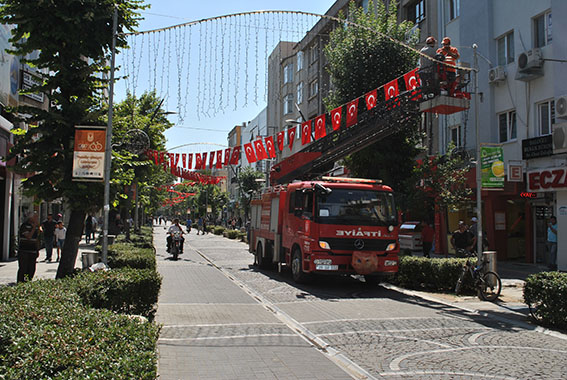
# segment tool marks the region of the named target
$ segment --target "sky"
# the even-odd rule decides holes
[[[158,37],[157,46],[155,36],[142,41],[138,39],[134,48],[117,56],[117,63],[128,76],[128,80],[121,79],[115,86],[115,102],[119,102],[125,98],[127,90],[136,89],[136,95],[152,87],[152,83],[158,83],[167,77],[168,86],[163,86],[158,92],[159,96],[165,98],[164,107],[168,112],[178,112],[167,117],[177,125],[166,132],[167,150],[175,152],[202,152],[220,148],[211,144],[226,145],[228,132],[235,126],[251,120],[266,106],[264,83],[265,71],[263,63],[267,51],[271,51],[279,38],[299,40],[300,35],[298,31],[282,38],[282,32],[274,31],[268,38],[268,31],[259,43],[255,33],[234,32],[242,40],[240,48],[235,49],[234,58],[225,52],[225,57],[217,58],[211,45],[215,46],[220,57],[220,42],[214,37],[197,37],[197,28],[192,27],[191,38],[186,37],[188,32],[170,32],[168,45],[178,52],[184,50],[183,54],[175,56],[153,58],[151,52],[159,48],[159,38],[163,38],[163,46],[167,37]],[[146,31],[212,17],[242,12],[262,10],[294,10],[324,14],[334,2],[333,0],[289,0],[285,2],[250,0],[245,1],[225,0],[210,1],[180,0],[145,0],[152,7],[143,11],[138,31]],[[274,17],[266,19],[236,19],[235,23],[250,23],[250,29],[262,30],[262,25],[280,25],[279,29],[293,29],[288,23],[302,23],[302,19],[281,19]],[[224,109],[204,115],[202,111],[219,106],[211,99],[220,99],[221,105],[225,102]],[[179,94],[191,99],[182,111],[177,100]],[[201,49],[207,49],[207,43],[211,58],[199,60]],[[185,65],[189,65],[190,76],[179,70],[180,61]],[[205,72],[206,79],[197,69],[201,63],[201,71],[209,67],[218,67]],[[213,92],[211,83],[217,83],[221,90]],[[228,80],[220,78],[221,65],[225,76],[228,71]],[[139,87],[128,85],[135,76]],[[249,52],[247,64],[243,64],[245,51]],[[235,69],[235,60],[240,61],[240,72]],[[229,45],[229,37],[224,35],[222,41]],[[189,53],[184,53],[187,45],[194,45],[188,48]],[[255,53],[259,58],[260,64],[256,64]],[[179,114],[184,114],[183,120],[179,121]],[[255,80],[256,90],[251,92]],[[228,46],[223,46],[223,52],[228,50]],[[304,20],[307,28],[310,20]],[[226,27],[228,34],[233,29]],[[231,77],[231,72],[240,82]],[[183,147],[175,148],[187,144],[193,144]],[[183,76],[183,80],[176,79]]]

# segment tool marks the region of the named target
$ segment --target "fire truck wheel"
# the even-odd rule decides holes
[[[256,253],[256,264],[257,262],[259,268],[266,269],[267,269],[269,263],[267,261],[265,257],[263,257],[263,251],[262,244],[259,242],[257,246]]]
[[[297,248],[295,248],[292,255],[291,268],[293,280],[298,283],[302,283],[306,282],[308,278],[307,274],[303,272],[302,263],[302,256],[300,250]]]

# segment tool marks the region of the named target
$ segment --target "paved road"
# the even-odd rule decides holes
[[[312,284],[298,286],[292,282],[288,272],[262,271],[251,265],[253,261],[246,244],[210,234],[204,236],[190,235],[185,244],[186,252],[178,262],[169,261],[159,243],[165,240],[163,228],[155,228],[155,239],[158,250],[158,268],[164,279],[156,320],[164,325],[159,343],[160,357],[160,373],[163,379],[302,379],[341,379],[358,378],[381,379],[564,379],[567,373],[567,340],[560,334],[545,334],[535,329],[511,324],[440,303],[406,295],[382,287],[370,288],[354,278],[319,277]]]

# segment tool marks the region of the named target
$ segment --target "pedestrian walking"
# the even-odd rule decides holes
[[[433,243],[434,235],[434,230],[426,220],[425,220],[421,222],[422,226],[421,232],[422,238],[422,242],[423,256],[429,258]]]
[[[192,221],[190,217],[187,217],[186,224],[187,233],[189,234],[191,231]]]
[[[36,270],[36,264],[39,253],[39,227],[37,221],[37,215],[33,214],[28,216],[24,222],[20,227],[19,232],[18,263],[17,283],[19,283],[32,280]]]
[[[52,262],[52,255],[55,237],[54,235],[56,223],[53,219],[53,214],[49,213],[46,220],[41,223],[40,230],[43,234],[46,256],[44,261],[48,262]]]
[[[203,218],[199,216],[198,218],[197,225],[198,223],[198,228],[197,235],[199,235],[200,231],[203,235],[204,234],[203,229]]]
[[[62,221],[59,221],[55,230],[55,237],[57,245],[57,260],[55,261],[59,262],[60,261],[60,257],[61,251],[63,248],[66,236],[66,232],[67,230],[64,226]]]
[[[463,221],[459,221],[458,229],[453,232],[451,239],[451,243],[456,252],[456,257],[463,257],[467,253],[470,248],[472,239],[469,231],[468,230],[467,226]]]
[[[86,244],[89,244],[91,238],[93,226],[93,219],[92,215],[89,214],[86,219],[85,224],[85,240]]]
[[[557,261],[557,229],[558,229],[556,217],[552,215],[548,223],[547,234],[547,248],[548,256],[547,260],[548,264],[548,268],[551,270],[556,270],[557,268],[556,259]]]

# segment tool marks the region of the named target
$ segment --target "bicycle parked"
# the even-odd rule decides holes
[[[488,261],[481,259],[478,265],[475,267],[470,258],[475,256],[475,254],[464,250],[460,250],[459,255],[468,257],[466,263],[463,267],[462,272],[457,282],[455,289],[457,296],[460,292],[467,273],[470,274],[473,281],[474,288],[477,289],[479,298],[486,301],[495,301],[499,296],[501,292],[501,279],[495,272],[489,271],[483,271],[488,264]]]

